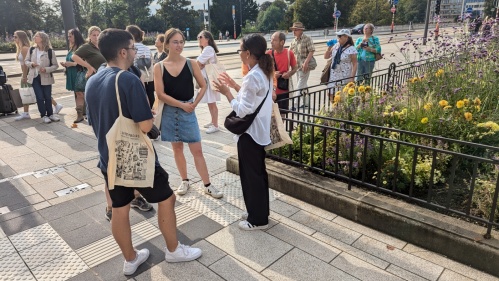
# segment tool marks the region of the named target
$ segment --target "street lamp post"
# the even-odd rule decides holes
[[[236,28],[235,13],[235,5],[232,5],[232,14],[234,25],[234,39],[238,38],[236,36]]]
[[[242,29],[243,27],[242,22],[243,24],[242,17],[242,11],[243,13],[242,6],[242,0],[239,0],[240,4],[240,34],[242,34]]]
[[[394,4],[391,9],[392,15],[391,29],[391,33],[395,32],[394,31],[394,21],[396,9],[395,4]]]

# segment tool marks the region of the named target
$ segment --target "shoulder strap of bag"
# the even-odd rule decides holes
[[[119,116],[122,117],[122,113],[121,106],[120,98],[118,84],[118,79],[122,72],[123,74],[124,70],[120,70],[117,74],[115,79],[115,83],[116,95],[118,107],[119,112]]]
[[[278,70],[276,62],[274,55],[274,50],[272,50],[272,56],[274,63],[274,67],[276,71]]]
[[[269,90],[268,90],[264,99],[261,103],[257,108],[254,113],[255,113],[256,116],[259,112],[265,101],[267,97],[271,87],[271,83],[272,79],[269,79]]]
[[[47,52],[48,52],[49,64],[49,66],[52,66],[53,65],[52,60],[53,53],[52,55],[53,50],[49,48]]]
[[[289,54],[290,51],[288,47],[287,51],[287,55],[288,61],[287,59],[288,64],[287,71],[289,71],[290,67],[290,52]]]
[[[193,75],[193,71],[191,62],[189,58],[186,58],[187,64],[189,69],[191,73],[191,75]]]

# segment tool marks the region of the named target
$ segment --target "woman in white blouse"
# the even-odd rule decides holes
[[[213,64],[217,62],[217,58],[216,53],[219,52],[215,42],[213,36],[210,32],[205,30],[200,32],[198,36],[198,42],[202,52],[197,59],[197,63],[200,67],[202,71],[203,77],[208,81],[208,76],[205,69],[205,64]],[[210,112],[211,118],[211,122],[203,126],[207,128],[206,133],[210,134],[219,131],[218,120],[218,110],[216,102],[220,100],[220,93],[214,91],[209,83],[207,83],[208,87],[203,97],[200,102],[203,103],[207,103]]]
[[[217,91],[226,96],[237,116],[243,117],[256,111],[257,107],[263,102],[261,109],[246,132],[238,136],[237,145],[239,162],[240,176],[247,213],[239,224],[239,228],[243,230],[251,230],[264,229],[268,228],[269,204],[269,196],[268,177],[265,164],[265,152],[264,147],[270,143],[270,125],[272,110],[272,98],[271,87],[273,79],[274,64],[271,56],[265,53],[267,49],[267,43],[263,36],[256,34],[250,34],[243,38],[238,51],[241,61],[251,69],[243,79],[241,87],[225,73],[220,75],[220,83],[212,81]],[[228,87],[234,88],[237,92],[237,99],[233,96]]]

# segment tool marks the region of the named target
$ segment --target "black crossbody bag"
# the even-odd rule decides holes
[[[254,113],[249,114],[242,118],[238,116],[237,115],[235,111],[232,111],[226,118],[224,124],[225,128],[234,134],[240,135],[246,132],[253,122],[255,118],[258,114],[266,99],[270,90],[270,83],[269,85],[269,89],[264,99],[255,111]]]
[[[286,79],[281,76],[277,78],[277,88],[283,90],[289,90],[289,79]],[[277,72],[277,66],[274,55],[274,50],[272,50],[272,55],[274,62],[275,69]],[[289,53],[289,50],[288,51]]]

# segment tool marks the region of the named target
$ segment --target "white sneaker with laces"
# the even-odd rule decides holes
[[[220,131],[220,129],[219,128],[212,125],[206,130],[207,135],[208,134],[214,133]]]
[[[182,181],[178,188],[177,187],[176,194],[181,195],[185,195],[190,187],[190,185],[189,181]]]
[[[263,230],[268,228],[268,224],[264,225],[260,225],[260,226],[253,225],[246,220],[242,220],[244,221],[239,222],[238,226],[241,230],[245,230],[249,231],[254,230]]]
[[[134,274],[138,267],[148,259],[150,253],[148,249],[146,248],[139,250],[140,251],[135,250],[136,254],[136,258],[132,261],[127,261],[125,260],[123,268],[123,271],[124,275],[130,275]]]
[[[165,261],[173,263],[174,262],[183,262],[190,261],[194,260],[198,258],[202,255],[202,250],[198,248],[191,248],[190,246],[184,245],[179,242],[177,247],[175,251],[171,253],[165,246]]]
[[[47,116],[43,116],[42,119],[44,123],[48,123],[47,124],[52,122],[50,118]]]
[[[210,123],[208,123],[203,126],[204,128],[208,128],[212,126],[213,125],[210,121]]]
[[[60,121],[60,118],[59,117],[55,115],[52,115],[48,117],[51,121],[56,122]]]
[[[54,113],[57,114],[62,110],[63,106],[64,105],[58,104],[54,107]]]
[[[223,193],[211,184],[207,187],[202,183],[201,184],[203,185],[203,189],[205,193],[212,196],[213,197],[218,199],[223,197]]]
[[[28,112],[23,112],[19,114],[20,115],[14,118],[15,121],[19,121],[25,119],[31,119],[31,118]]]

